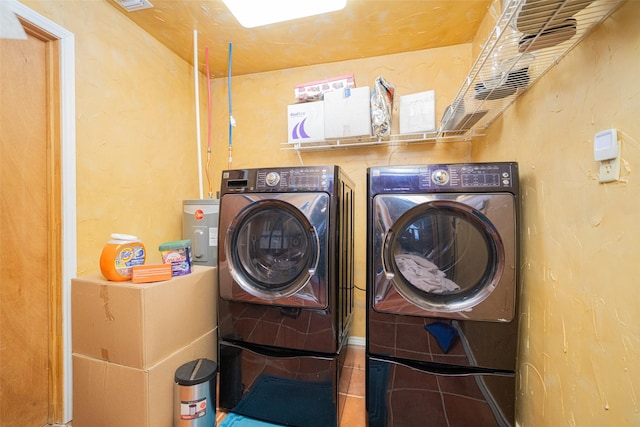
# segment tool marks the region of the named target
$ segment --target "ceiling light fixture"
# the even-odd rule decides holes
[[[272,0],[268,1],[262,0],[223,0],[224,3],[242,26],[246,28],[250,28],[316,15],[343,9],[346,4],[346,0]]]
[[[116,0],[116,2],[128,12],[132,12],[145,9],[151,8],[154,6],[147,0]]]

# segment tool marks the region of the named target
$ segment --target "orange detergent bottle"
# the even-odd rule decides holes
[[[126,281],[131,279],[133,266],[141,265],[145,264],[146,250],[144,245],[136,236],[124,234],[112,234],[110,239],[103,249],[100,258],[100,268],[102,273],[105,278],[111,281]]]

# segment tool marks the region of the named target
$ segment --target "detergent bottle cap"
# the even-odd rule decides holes
[[[140,241],[138,237],[134,235],[124,234],[118,233],[114,233],[110,235],[111,239],[108,243],[113,243],[117,244],[126,243],[136,242]]]

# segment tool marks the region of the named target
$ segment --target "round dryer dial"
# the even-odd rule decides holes
[[[431,178],[433,182],[437,185],[444,185],[448,183],[449,181],[449,172],[443,169],[436,169],[432,174]]]
[[[272,187],[276,186],[279,183],[280,179],[280,175],[276,172],[269,172],[266,176],[265,178],[265,182],[268,186]]]

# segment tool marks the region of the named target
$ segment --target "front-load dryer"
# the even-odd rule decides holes
[[[337,425],[339,375],[343,362],[354,302],[353,239],[353,181],[336,165],[310,166],[232,170],[223,171],[219,215],[218,301],[220,352],[220,405],[223,409],[256,419],[284,425],[311,426]]]
[[[515,378],[517,335],[518,219],[518,168],[515,162],[375,167],[368,169],[367,320],[367,406],[370,426],[413,426],[421,419],[429,419],[432,426],[468,425],[481,426],[512,425],[514,418]]]

